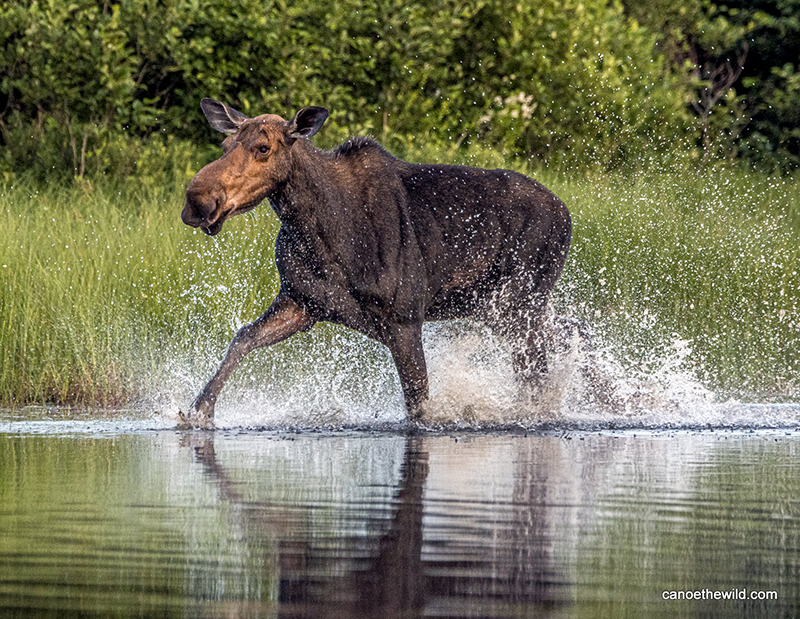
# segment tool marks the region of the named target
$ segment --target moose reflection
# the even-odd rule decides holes
[[[463,599],[495,612],[517,605],[543,607],[556,606],[563,578],[552,570],[549,553],[540,542],[546,535],[544,506],[539,500],[547,480],[538,480],[535,472],[520,476],[514,489],[514,509],[512,520],[497,531],[499,542],[495,548],[478,546],[463,549],[471,558],[446,556],[425,545],[424,490],[431,466],[424,436],[407,436],[397,484],[381,511],[390,513],[390,517],[377,517],[367,509],[363,515],[364,528],[320,539],[306,522],[322,506],[308,505],[289,509],[280,502],[254,503],[246,499],[237,482],[215,452],[213,433],[184,435],[183,441],[219,492],[220,500],[244,509],[236,510],[242,530],[261,538],[270,531],[276,543],[264,550],[278,555],[263,562],[278,569],[278,616],[293,617],[336,617],[420,617],[442,600]]]

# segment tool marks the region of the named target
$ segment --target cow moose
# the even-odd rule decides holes
[[[281,289],[266,313],[237,332],[220,365],[180,421],[187,427],[212,427],[215,404],[223,386],[241,359],[255,348],[273,345],[322,321],[345,325],[387,346],[398,370],[409,418],[421,416],[430,391],[421,336],[423,321],[473,318],[510,342],[515,372],[524,380],[535,381],[547,371],[547,343],[542,331],[548,299],[566,261],[571,238],[571,219],[565,204],[538,182],[516,172],[451,165],[413,164],[392,156],[370,137],[355,137],[331,150],[319,150],[308,140],[320,130],[329,113],[324,107],[304,107],[290,121],[269,113],[252,118],[208,97],[200,105],[212,128],[228,135],[222,143],[223,155],[200,170],[187,187],[181,221],[212,236],[218,234],[227,218],[252,210],[267,198],[281,223],[274,248]]]

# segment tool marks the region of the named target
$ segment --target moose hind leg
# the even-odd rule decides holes
[[[215,403],[219,394],[230,375],[246,354],[257,348],[268,346],[280,342],[297,332],[309,329],[314,323],[313,318],[301,307],[288,297],[279,294],[270,307],[259,319],[241,328],[231,342],[222,361],[215,374],[196,398],[191,406],[188,417],[180,412],[181,424],[190,427],[209,427],[213,425]]]
[[[512,353],[513,368],[516,374],[525,382],[535,384],[541,381],[548,372],[548,351],[550,347],[544,328],[544,314],[531,317],[521,317],[517,325],[512,331],[513,346]]]

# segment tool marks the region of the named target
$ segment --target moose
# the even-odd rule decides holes
[[[543,329],[549,297],[565,263],[571,239],[571,219],[566,205],[538,182],[517,172],[452,165],[412,164],[393,156],[371,137],[354,137],[330,151],[317,148],[308,140],[320,130],[329,115],[327,108],[306,106],[290,120],[268,113],[251,118],[216,100],[204,98],[200,106],[213,129],[229,135],[222,142],[223,155],[200,170],[187,187],[181,221],[212,236],[218,234],[229,217],[250,211],[267,198],[281,224],[274,247],[280,282],[279,293],[263,315],[237,332],[216,372],[195,399],[187,415],[180,413],[183,426],[213,427],[215,403],[226,381],[245,355],[257,348],[273,345],[322,321],[345,325],[387,346],[397,369],[410,420],[422,416],[430,393],[422,337],[422,322],[466,318],[480,321],[510,344],[514,370],[521,379],[535,384],[546,372],[548,344]]]

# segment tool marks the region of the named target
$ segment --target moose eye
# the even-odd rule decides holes
[[[269,151],[270,147],[266,145],[261,145],[258,150],[261,154],[265,154]]]

